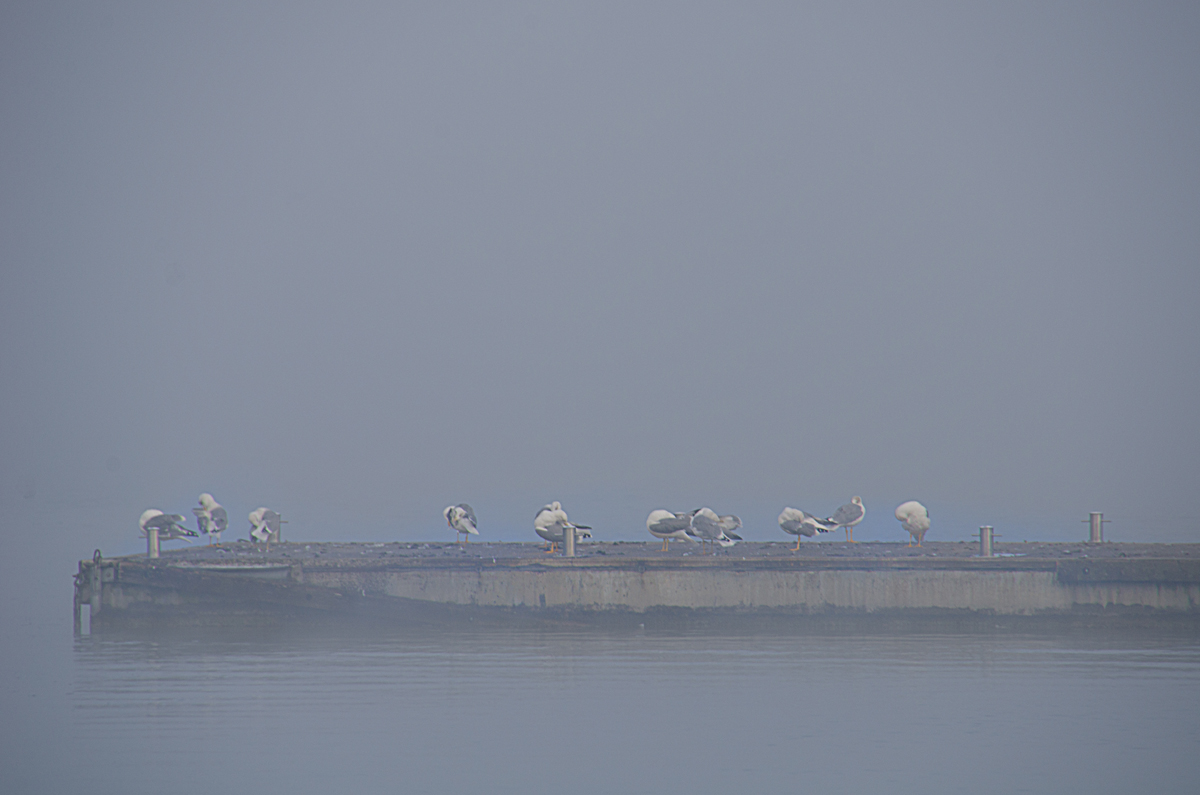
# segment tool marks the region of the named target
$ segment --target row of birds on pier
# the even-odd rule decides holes
[[[193,508],[199,533],[185,526],[185,517],[180,514],[167,514],[156,508],[146,509],[139,519],[139,527],[144,537],[151,530],[157,531],[160,540],[170,540],[181,539],[186,541],[207,534],[210,543],[220,544],[221,535],[228,527],[228,515],[226,509],[218,503],[210,493],[199,494],[199,507]],[[279,540],[282,521],[280,513],[265,507],[261,507],[249,513],[251,539],[261,542]]]
[[[742,527],[741,519],[734,515],[719,515],[708,507],[680,512],[658,509],[651,512],[646,523],[648,532],[663,542],[663,552],[668,550],[670,540],[701,542],[702,552],[706,545],[728,547],[743,539],[736,531]],[[199,495],[199,507],[192,509],[197,521],[198,532],[186,527],[184,515],[167,513],[155,508],[147,509],[138,520],[143,537],[151,530],[156,531],[160,540],[189,539],[207,534],[210,543],[220,543],[221,535],[228,527],[228,513],[209,492]],[[853,528],[863,520],[866,511],[861,498],[856,496],[826,519],[793,507],[785,507],[778,518],[779,526],[784,532],[797,537],[795,550],[799,549],[802,536],[810,538],[842,528],[848,541],[853,543]],[[550,544],[546,552],[554,553],[564,541],[569,528],[579,540],[591,537],[591,526],[572,523],[560,502],[554,501],[542,507],[534,517],[534,532]],[[918,501],[908,501],[896,508],[895,515],[919,546],[930,526],[928,510]],[[261,506],[249,514],[251,539],[262,542],[279,539],[282,520],[279,512]],[[443,516],[463,543],[472,535],[479,535],[477,517],[469,504],[462,503],[444,508]]]
[[[701,542],[702,552],[705,545],[727,547],[743,539],[735,531],[743,525],[736,515],[719,515],[708,507],[680,512],[658,509],[651,512],[646,523],[649,533],[663,542],[662,552],[668,551],[670,540]],[[846,540],[854,544],[853,528],[863,520],[866,510],[860,497],[856,496],[831,516],[823,518],[796,508],[785,507],[777,520],[783,532],[797,537],[795,550],[799,550],[802,536],[810,538],[842,528],[846,533]],[[574,529],[576,539],[591,538],[591,526],[572,523],[558,500],[541,507],[534,519],[534,530],[538,536],[549,542],[548,553],[553,553],[564,540],[568,529]],[[919,547],[930,525],[928,510],[918,501],[908,501],[897,507],[894,514]],[[460,543],[466,543],[471,535],[479,535],[477,518],[470,505],[462,503],[444,508],[443,514],[449,527],[455,530]]]

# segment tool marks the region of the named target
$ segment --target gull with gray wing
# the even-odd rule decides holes
[[[784,532],[797,536],[797,544],[793,551],[799,551],[801,537],[814,537],[819,533],[827,533],[836,528],[836,526],[802,510],[786,506],[778,518],[779,525]]]
[[[720,544],[723,548],[730,546],[743,539],[733,531],[741,527],[741,520],[735,515],[718,515],[708,507],[700,508],[691,518],[688,535],[701,541],[703,554],[704,542]]]
[[[224,507],[217,503],[211,494],[206,492],[201,494],[198,501],[201,507],[192,509],[197,519],[200,532],[209,536],[209,544],[211,545],[215,536],[216,545],[220,546],[221,534],[228,526],[228,516]]]
[[[847,542],[856,543],[853,538],[853,527],[862,521],[865,515],[865,508],[859,496],[853,496],[851,502],[840,507],[833,516],[824,521],[831,523],[835,528],[840,527],[846,530]]]
[[[469,535],[478,535],[477,522],[474,512],[469,504],[461,503],[461,504],[445,507],[443,514],[449,527],[456,530],[456,542],[461,543],[469,543]]]
[[[688,535],[692,516],[696,514],[696,510],[685,512],[674,512],[663,509],[659,509],[651,512],[646,522],[648,531],[655,537],[663,541],[662,551],[667,552],[670,539],[691,541],[695,540]]]
[[[591,527],[572,523],[558,501],[554,501],[541,508],[535,517],[534,528],[537,535],[550,543],[550,547],[545,551],[552,554],[557,551],[558,544],[564,541],[566,528],[575,528],[576,539],[591,538]]]

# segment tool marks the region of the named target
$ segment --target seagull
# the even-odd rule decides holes
[[[853,527],[863,520],[865,513],[865,508],[860,497],[854,495],[851,502],[840,507],[833,516],[824,521],[831,523],[836,527],[841,527],[846,530],[847,542],[856,543],[852,537]]]
[[[564,541],[566,527],[575,527],[577,538],[591,538],[590,527],[571,523],[565,511],[563,511],[560,502],[554,501],[542,507],[535,517],[534,522],[534,528],[537,535],[549,542],[550,546],[546,553],[553,553],[557,551],[557,543]]]
[[[166,514],[158,509],[151,508],[144,511],[139,520],[139,525],[143,536],[147,536],[150,529],[158,530],[159,540],[172,540],[181,538],[189,543],[188,537],[198,537],[198,533],[189,529],[183,524],[185,520],[184,516],[179,514]]]
[[[249,514],[249,520],[251,524],[250,536],[256,541],[269,543],[272,538],[279,539],[279,535],[283,521],[279,513],[265,507],[260,507]]]
[[[904,529],[910,533],[911,537],[908,547],[912,547],[912,539],[916,540],[918,548],[922,545],[923,538],[930,525],[929,514],[927,508],[917,501],[908,501],[897,507],[895,511],[895,518],[901,522]]]
[[[687,533],[691,519],[698,511],[675,512],[659,509],[651,512],[646,523],[648,531],[655,537],[663,541],[662,552],[668,552],[668,539],[694,541]]]
[[[197,518],[200,532],[209,535],[209,544],[213,544],[213,537],[216,536],[216,545],[220,545],[220,534],[228,527],[228,519],[226,511],[220,504],[216,502],[212,495],[206,492],[198,496],[201,507],[191,509]]]
[[[449,506],[444,509],[443,514],[447,521],[449,527],[456,530],[456,542],[461,543],[467,543],[471,534],[478,535],[476,515],[470,505],[464,503],[453,506]],[[461,540],[458,536],[463,536],[465,541]]]
[[[836,528],[836,526],[802,510],[789,507],[785,507],[778,518],[778,522],[781,528],[785,533],[797,535],[797,545],[793,551],[798,551],[800,547],[801,536],[812,538],[819,533],[827,533]]]
[[[702,548],[705,541],[718,543],[723,547],[731,546],[742,538],[733,531],[741,527],[741,521],[738,517],[731,515],[718,516],[714,511],[706,507],[700,509],[691,517],[688,535],[701,540]]]

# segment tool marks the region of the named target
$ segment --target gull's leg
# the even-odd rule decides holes
[[[799,534],[797,536],[797,541],[796,546],[793,551],[799,551],[801,538]]]

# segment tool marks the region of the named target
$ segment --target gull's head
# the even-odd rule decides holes
[[[551,510],[556,511],[561,511],[562,509],[561,503],[558,501],[551,501],[550,506]]]
[[[146,523],[151,519],[164,513],[161,510],[152,508],[144,511],[139,520],[139,527],[144,530]]]
[[[851,500],[853,504],[860,506],[862,505],[862,499],[858,496],[854,496]]]
[[[209,493],[206,492],[199,495],[199,504],[206,509],[210,509],[216,506],[217,504],[213,496]]]

